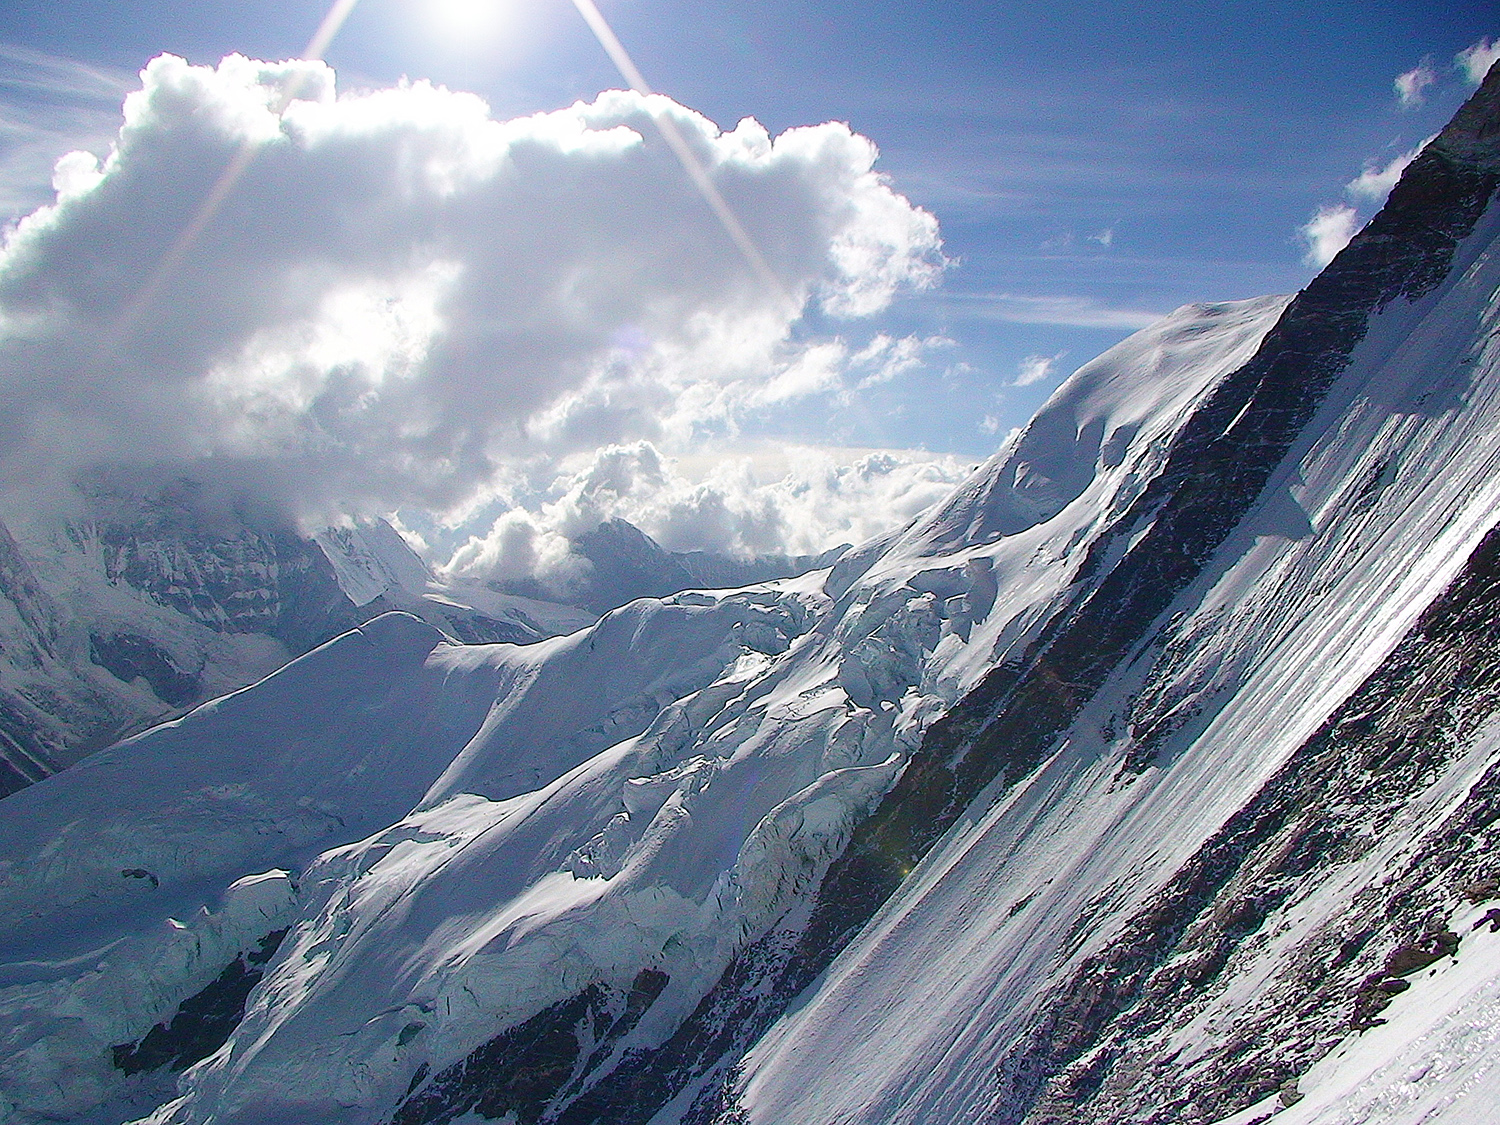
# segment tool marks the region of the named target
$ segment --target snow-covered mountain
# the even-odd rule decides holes
[[[670,553],[625,521],[611,520],[574,543],[579,578],[562,592],[533,581],[497,588],[478,582],[441,582],[389,522],[380,519],[325,529],[308,539],[276,515],[247,515],[242,506],[204,495],[202,485],[179,481],[153,488],[96,485],[88,490],[82,514],[23,519],[20,542],[0,523],[0,796],[23,787],[128,734],[261,679],[293,657],[392,609],[413,613],[459,642],[527,644],[587,627],[602,613],[641,596],[659,596],[697,587],[725,587],[806,572],[832,562],[842,548],[817,557],[768,557],[742,561],[702,552]]]
[[[498,592],[527,596],[539,601],[563,601],[600,615],[640,597],[663,597],[689,589],[723,589],[803,574],[832,565],[849,548],[847,543],[816,555],[792,556],[773,554],[741,559],[710,551],[668,551],[634,525],[614,517],[575,537],[569,544],[570,569],[559,589],[533,578],[496,583]]]
[[[198,486],[180,481],[158,489],[92,487],[80,512],[63,518],[36,513],[9,529],[0,524],[0,794],[15,790],[131,732],[262,678],[290,659],[391,608],[413,608],[462,639],[529,641],[571,630],[594,619],[581,611],[562,611],[542,625],[506,605],[497,607],[498,618],[454,600],[430,597],[418,578],[427,568],[386,524],[383,560],[417,591],[400,586],[364,598],[335,536],[306,539],[281,519],[249,516],[232,506],[205,501]]]
[[[219,519],[205,527],[178,496],[164,495],[152,503],[105,496],[90,519],[30,519],[0,531],[0,792],[9,792],[117,739],[201,701],[256,681],[299,652],[348,629],[362,620],[335,584],[332,571],[315,547],[288,531],[266,532],[240,521]]]
[[[0,803],[0,1120],[308,1125],[891,1122],[1473,1122],[1500,1113],[1500,690],[1500,69],[1398,183],[1383,211],[1301,295],[1182,309],[1075,372],[1034,419],[948,500],[912,524],[803,577],[632,602],[577,633],[529,644],[463,645],[409,612],[377,616],[244,689],[110,748]],[[44,598],[24,595],[6,621],[44,660],[51,626]]]

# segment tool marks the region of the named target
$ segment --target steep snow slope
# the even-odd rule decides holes
[[[107,1048],[137,1042],[243,949],[299,918],[227,1049],[198,1069],[176,1119],[375,1120],[401,1099],[417,1070],[437,1075],[503,1030],[582,994],[632,1016],[607,1055],[664,1037],[688,1014],[746,939],[757,937],[815,884],[855,821],[886,788],[925,725],[988,667],[990,653],[1019,645],[1068,581],[1069,557],[1160,468],[1162,447],[1216,380],[1245,362],[1285,302],[1279,299],[1184,310],[1078,372],[1032,429],[980,470],[972,489],[1033,505],[1064,504],[1043,482],[1060,433],[1098,468],[1051,527],[933,547],[968,502],[961,498],[873,560],[871,551],[835,571],[738,593],[687,594],[619,609],[583,634],[527,647],[455,648],[408,618],[384,618],[292,664],[267,681],[123,745],[0,804],[9,989],[0,998],[15,1028],[5,1090],[25,1114],[74,1113],[125,1091]],[[217,889],[274,868],[294,873],[299,901],[215,944],[190,967],[156,973],[136,936],[216,901]],[[83,1011],[86,1037],[41,1012]],[[156,1009],[127,999],[146,976]],[[64,950],[50,936],[65,927],[81,935]]]
[[[425,564],[387,520],[379,519],[344,527],[329,527],[312,537],[328,558],[340,587],[353,604],[361,607],[387,594],[421,596],[433,577]]]
[[[393,609],[413,613],[458,641],[528,643],[586,628],[602,613],[635,598],[702,586],[735,586],[824,567],[838,556],[736,560],[704,553],[671,554],[629,524],[612,520],[573,545],[583,577],[568,599],[533,582],[509,593],[475,581],[441,582],[389,523],[379,519],[324,530],[307,539],[276,514],[249,512],[245,500],[231,501],[187,480],[152,486],[112,479],[93,481],[70,519],[28,508],[8,514],[13,526],[0,525],[0,795],[14,791],[123,736],[264,677],[286,661],[356,625]]]
[[[15,791],[121,737],[266,676],[288,660],[370,618],[394,608],[409,609],[458,640],[529,642],[583,628],[596,617],[573,607],[539,605],[481,590],[462,600],[429,589],[427,568],[388,524],[324,533],[315,545],[278,518],[251,519],[231,505],[206,501],[190,483],[150,490],[98,487],[85,514],[66,520],[40,512],[20,513],[12,529],[0,524],[0,794]]]
[[[10,563],[0,568],[0,605],[45,600],[49,622],[46,651],[14,644],[15,634],[0,623],[0,695],[8,705],[0,713],[0,759],[14,768],[0,792],[8,792],[115,740],[204,700],[258,680],[297,654],[359,623],[362,617],[341,593],[321,552],[287,528],[258,528],[230,513],[199,511],[190,490],[165,488],[152,495],[100,488],[88,513],[67,520],[32,510],[9,513],[0,551]],[[38,750],[46,768],[35,771],[24,766],[25,748]]]
[[[299,873],[319,854],[395,824],[357,850],[376,857],[411,832],[421,842],[430,830],[401,821],[430,787],[448,785],[477,755],[460,753],[471,739],[488,750],[480,756],[492,799],[523,794],[643,727],[665,699],[692,691],[746,651],[731,641],[737,627],[764,625],[753,601],[703,599],[678,607],[640,606],[620,612],[591,634],[531,645],[469,648],[447,644],[436,630],[406,615],[389,614],[305,656],[254,687],[210,704],[6,799],[0,818],[0,906],[5,951],[0,993],[6,1040],[0,1068],[8,1096],[30,1113],[79,1113],[110,1090],[110,1048],[139,1039],[180,1001],[214,980],[226,962],[296,916],[283,901],[267,915],[222,908],[243,923],[232,927],[197,913],[248,875]],[[439,822],[470,806],[452,833],[459,836],[500,805],[468,794],[442,807]],[[336,849],[319,863],[341,868]],[[622,660],[629,647],[651,660]],[[198,931],[224,930],[210,943]]]
[[[0,524],[0,649],[7,657],[0,669],[0,795],[24,787],[59,768],[55,757],[61,740],[53,735],[48,715],[31,697],[72,698],[77,711],[107,711],[107,704],[95,701],[87,685],[68,684],[69,662],[61,658],[69,647],[64,618],[55,602],[43,591],[8,531]]]
[[[1495,193],[1500,92],[1494,78],[1394,193],[1388,209],[1305,296],[1266,342],[1269,351],[1312,297],[1329,302],[1310,330],[1327,326],[1372,279],[1373,308],[1321,405],[1248,511],[1175,598],[1153,602],[1120,583],[1100,612],[1118,621],[1143,602],[1154,609],[1102,681],[1089,682],[1089,658],[1057,659],[1070,634],[1059,630],[1047,674],[1069,673],[1057,719],[1024,712],[1026,679],[976,724],[1014,740],[997,788],[954,827],[829,970],[812,995],[754,1048],[728,1098],[744,1121],[1209,1121],[1289,1082],[1337,1041],[1367,1025],[1410,974],[1401,951],[1452,948],[1434,937],[1462,907],[1461,888],[1493,898],[1493,869],[1482,848],[1494,835],[1490,604],[1464,634],[1453,621],[1484,598],[1493,559],[1476,549],[1500,513],[1500,214],[1472,217]],[[1475,1121],[1497,1110],[1476,1070],[1450,1066],[1447,1086],[1405,1099],[1444,1120]],[[1212,504],[1172,507],[1181,492],[1150,512],[1112,574],[1126,574],[1171,516],[1211,517]],[[1359,1111],[1322,1096],[1287,1115],[1297,1121],[1416,1120],[1378,1113],[1365,1089]],[[1436,1025],[1488,1061],[1495,1056],[1467,998]],[[1386,1046],[1418,1081],[1441,1074],[1439,1036],[1427,1044]],[[1179,521],[1149,576],[1170,577],[1185,540]],[[1293,352],[1286,376],[1317,376],[1317,355]],[[1254,396],[1216,438],[1255,423]],[[1469,987],[1492,990],[1497,968],[1480,966]],[[1096,651],[1111,639],[1107,623],[1085,638]],[[1252,372],[1269,388],[1273,365]]]

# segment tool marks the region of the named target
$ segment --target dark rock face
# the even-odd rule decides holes
[[[41,587],[8,530],[0,524],[0,659],[9,670],[38,674],[45,681],[61,663],[61,611]],[[26,691],[9,676],[0,676],[0,798],[56,771],[64,740],[49,706],[54,700],[52,692],[39,697]],[[59,687],[55,694],[64,695],[66,690]]]
[[[1094,545],[1068,598],[1021,661],[996,668],[928,733],[897,783],[830,868],[810,909],[746,947],[672,1037],[549,1107],[534,1103],[527,1120],[644,1125],[673,1098],[692,1098],[686,1122],[734,1122],[734,1067],[741,1056],[833,960],[987,785],[1010,786],[1033,768],[1116,668],[1152,636],[1160,617],[1244,517],[1363,339],[1370,317],[1395,299],[1420,300],[1448,275],[1456,245],[1471,232],[1500,185],[1500,161],[1489,150],[1500,129],[1500,82],[1497,75],[1410,168],[1381,213],[1290,306],[1249,363],[1221,383],[1178,434],[1163,470]],[[1448,949],[1445,938],[1420,918],[1434,904],[1410,890],[1445,863],[1470,880],[1479,877],[1496,835],[1493,785],[1478,786],[1433,856],[1419,857],[1383,900],[1360,905],[1359,917],[1378,920],[1354,932],[1319,935],[1297,972],[1317,963],[1323,981],[1289,997],[1291,1034],[1232,1039],[1191,1085],[1154,1070],[1129,1047],[1213,980],[1235,950],[1307,871],[1354,845],[1344,818],[1398,808],[1428,774],[1438,722],[1467,722],[1453,692],[1475,687],[1474,722],[1489,714],[1495,640],[1494,567],[1500,540],[1491,537],[1454,589],[1319,737],[1191,862],[1117,943],[1048,1001],[1026,1046],[996,1064],[995,1122],[1176,1121],[1186,1106],[1226,1113],[1286,1086],[1326,1045],[1325,1030],[1349,1026],[1363,979],[1378,971],[1375,987],[1400,976],[1398,949]],[[1331,785],[1350,786],[1365,771],[1347,810],[1333,811],[1315,799]],[[1465,670],[1458,681],[1429,675],[1439,650]],[[1491,843],[1459,861],[1456,841],[1477,838]]]
[[[495,1120],[512,1113],[521,1125],[536,1125],[549,1102],[576,1089],[583,1078],[611,1059],[621,1041],[632,1031],[669,982],[666,973],[649,969],[640,972],[625,995],[597,984],[569,1000],[560,1002],[482,1045],[465,1058],[429,1078],[425,1062],[414,1075],[407,1094],[389,1125],[443,1125],[470,1112]]]
[[[249,994],[264,974],[266,968],[288,931],[281,929],[270,933],[261,939],[255,949],[244,952],[209,985],[181,1003],[170,1021],[156,1025],[138,1043],[117,1045],[112,1052],[114,1065],[127,1074],[159,1070],[181,1071],[212,1054],[223,1045],[243,1017]]]
[[[103,511],[95,526],[103,547],[108,578],[141,591],[153,600],[221,633],[263,633],[282,642],[297,655],[367,619],[341,592],[330,564],[318,546],[286,527],[233,512],[203,512],[190,481],[149,496],[107,497],[97,502]]]
[[[379,601],[356,608],[340,590],[330,564],[316,544],[268,517],[258,518],[206,505],[191,482],[180,482],[147,495],[99,487],[89,499],[95,516],[70,530],[76,550],[100,550],[107,582],[128,588],[202,626],[225,634],[260,634],[278,640],[290,655],[299,655],[389,609]],[[163,646],[136,629],[92,628],[44,590],[6,529],[0,526],[0,797],[31,784],[98,747],[205,700],[204,667],[183,667]],[[143,680],[160,704],[111,693],[89,672],[95,664],[125,684]],[[520,639],[502,622],[487,631],[479,620],[463,623],[472,639]]]
[[[1192,1071],[1152,1058],[1149,1045],[1222,984],[1233,958],[1270,915],[1289,900],[1312,871],[1356,861],[1367,854],[1500,707],[1493,686],[1500,681],[1500,531],[1492,531],[1463,571],[1380,667],[1232,820],[1191,859],[1104,953],[1088,962],[1046,1005],[1048,1014],[1023,1048],[999,1063],[996,1071],[1011,1077],[997,1120],[1037,1122],[1176,1122],[1189,1104],[1212,1120],[1266,1097],[1313,1062],[1344,1030],[1374,1027],[1390,998],[1422,983],[1413,974],[1458,951],[1461,938],[1439,923],[1454,892],[1493,880],[1500,825],[1499,772],[1493,768],[1423,847],[1380,885],[1360,892],[1346,921],[1309,936],[1277,976],[1275,1028],[1262,1025],[1266,1013],[1250,1012]]]
[[[59,767],[54,756],[59,749],[55,741],[46,737],[45,720],[30,706],[7,691],[0,691],[0,798],[25,787],[56,771]]]
[[[91,636],[91,659],[126,684],[137,678],[145,679],[157,697],[174,706],[184,706],[198,696],[201,689],[201,678],[195,673],[183,672],[176,667],[170,655],[148,639],[131,633],[117,633],[107,637]]]

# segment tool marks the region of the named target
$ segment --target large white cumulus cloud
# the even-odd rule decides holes
[[[616,91],[556,112],[498,122],[479,98],[418,82],[367,93],[337,94],[334,73],[321,62],[264,63],[231,56],[212,69],[164,55],[149,63],[106,160],[71,153],[57,165],[58,198],[10,231],[0,261],[0,376],[7,408],[0,423],[0,461],[8,484],[106,462],[229,476],[313,517],[410,505],[453,507],[489,488],[504,464],[641,440],[670,442],[763,400],[766,387],[805,358],[788,329],[809,302],[838,317],[876,312],[903,288],[929,285],[942,263],[936,221],[894,192],[873,169],[875,146],[839,123],[790,130],[773,139],[751,119],[729,132],[667,99]],[[654,127],[651,113],[669,114],[782,283],[783,295],[757,281]],[[219,210],[179,263],[169,252],[239,152],[251,157]]]

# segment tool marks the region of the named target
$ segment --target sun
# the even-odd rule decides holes
[[[426,20],[433,32],[451,45],[463,47],[492,39],[503,31],[513,10],[515,0],[427,0],[422,6]]]

